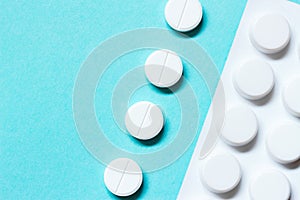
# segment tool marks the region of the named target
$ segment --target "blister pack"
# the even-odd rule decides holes
[[[177,199],[273,199],[289,199],[293,200],[300,199],[300,97],[300,6],[292,2],[281,0],[249,0],[246,7],[238,29],[220,80],[224,94],[223,99],[217,90],[207,117],[197,143],[181,188]],[[215,128],[215,132],[211,132],[210,128],[212,114],[221,116],[224,112],[224,119],[220,127]],[[213,103],[221,101],[225,104],[224,110],[219,113],[213,113]],[[208,151],[206,146],[208,142],[211,150]]]

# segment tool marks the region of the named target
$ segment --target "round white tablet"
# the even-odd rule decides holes
[[[291,35],[289,25],[287,20],[282,16],[278,14],[269,14],[260,18],[252,27],[252,29],[250,35],[250,41],[251,39],[253,45],[260,51],[267,54],[272,54],[277,53],[284,49],[288,44],[290,40]]]
[[[300,147],[299,143],[300,139],[300,126],[296,124],[286,124],[278,127],[272,131],[268,137],[266,142],[267,148],[273,159],[278,162],[283,164],[287,164],[292,163],[299,160],[300,158]]]
[[[271,170],[262,173],[258,176],[251,182],[249,191],[250,193],[251,199],[256,200],[265,200],[269,199],[276,200],[288,200],[290,196],[291,192],[290,184],[286,176],[281,173],[281,172],[273,170]]]
[[[143,176],[142,172],[140,168],[136,162],[130,159],[126,158],[120,158],[113,160],[106,168],[104,174],[104,182],[108,190],[114,194],[118,196],[123,196],[123,197],[132,195],[133,194],[139,189],[142,184],[143,180]]]
[[[286,86],[286,87],[283,92],[283,101],[285,105],[285,106],[289,112],[297,117],[300,117],[300,78],[298,78],[293,80]]]
[[[247,144],[252,141],[255,137],[257,133],[258,129],[258,124],[256,116],[253,111],[249,108],[244,106],[239,106],[232,108],[226,112],[225,117],[224,124],[221,132],[222,136],[226,143],[233,146],[242,146]]]
[[[202,17],[202,7],[199,1],[200,0],[169,0],[166,5],[165,10],[165,18],[168,24],[174,29],[181,32],[185,32],[190,31],[197,27],[201,21]]]
[[[250,60],[238,69],[236,71],[234,75],[234,85],[239,94],[245,98],[251,100],[258,100],[263,98],[269,94],[272,90],[275,82],[274,77],[273,71],[270,65],[267,63],[261,60]]]
[[[182,61],[181,60],[179,56],[175,53],[171,51],[167,50],[158,50],[149,55],[149,56],[146,61],[145,66],[145,73],[148,80],[154,85],[158,87],[165,88],[170,87],[176,84],[180,79],[182,75],[183,69]]]
[[[154,137],[162,130],[164,122],[163,114],[158,106],[150,102],[145,101],[141,101],[141,102],[136,103],[129,108],[126,114],[125,119],[125,124],[128,131],[132,136],[138,139],[142,140],[146,140],[150,139]]]
[[[222,154],[211,157],[207,160],[203,167],[201,175],[201,178],[205,186],[211,191],[215,193],[224,193],[228,192],[232,190],[239,184],[241,177],[241,171],[239,163],[237,159],[231,155],[227,154]]]

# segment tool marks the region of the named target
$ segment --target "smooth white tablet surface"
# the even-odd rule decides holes
[[[125,124],[128,131],[132,136],[138,139],[142,140],[146,140],[150,139],[154,137],[162,130],[164,122],[163,114],[158,106],[150,102],[145,101],[141,101],[134,104],[129,108],[126,114],[125,119]]]
[[[238,69],[236,71],[233,78],[234,85],[239,94],[245,98],[251,100],[258,100],[263,98],[269,94],[272,90],[275,82],[274,77],[273,71],[270,65],[267,63],[261,60],[250,60],[243,65]]]
[[[204,165],[202,169],[201,177],[202,181],[207,188],[211,191],[215,193],[224,193],[228,192],[232,190],[237,186],[240,181],[242,175],[239,163],[237,159],[231,155],[227,154],[219,154],[208,159]]]
[[[250,34],[250,38],[251,40],[253,45],[260,51],[267,54],[272,54],[277,53],[284,49],[288,44],[290,40],[291,35],[289,25],[287,20],[282,16],[278,14],[269,14],[260,18],[252,27]]]
[[[287,164],[292,163],[300,159],[300,125],[294,124],[286,124],[278,127],[273,130],[269,135],[266,142],[268,150],[274,160],[280,163]]]
[[[146,61],[145,66],[145,73],[148,80],[155,86],[165,88],[170,87],[176,84],[180,79],[182,75],[183,69],[182,61],[181,60],[179,56],[174,52],[167,50],[158,50],[149,55],[149,56]]]
[[[298,57],[300,61],[300,44],[298,44]]]
[[[285,105],[285,106],[289,112],[297,117],[300,117],[300,76],[299,78],[292,80],[285,88],[283,94],[283,101]]]
[[[202,7],[199,1],[200,0],[169,0],[166,5],[165,10],[165,18],[168,24],[174,29],[181,32],[185,32],[190,31],[197,27],[201,21],[202,17]]]
[[[247,144],[252,141],[255,137],[257,133],[258,129],[258,124],[256,116],[253,111],[249,108],[245,106],[236,106],[227,111],[225,115],[225,119],[223,127],[221,131],[222,136],[225,142],[233,146],[242,146]]]
[[[114,194],[118,196],[129,196],[135,193],[140,187],[143,181],[143,175],[141,170],[138,164],[134,161],[130,159],[126,158],[120,158],[113,160],[106,168],[104,174],[104,182],[108,190]]]
[[[290,196],[291,192],[290,184],[288,180],[285,175],[278,171],[272,170],[261,173],[255,179],[251,181],[249,193],[250,192],[251,199],[256,200],[265,200],[269,199],[276,200],[288,200]]]

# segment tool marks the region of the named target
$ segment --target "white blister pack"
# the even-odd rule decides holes
[[[178,195],[178,199],[256,199],[268,200],[285,199],[300,200],[300,67],[300,5],[284,0],[249,0],[246,7],[238,29],[225,66],[221,78],[225,96],[225,116],[216,144],[210,143],[211,151],[206,155],[202,154],[206,139],[211,137],[207,127],[211,124],[212,109],[210,109],[197,143],[182,185]],[[219,96],[217,91],[213,101],[218,101]]]

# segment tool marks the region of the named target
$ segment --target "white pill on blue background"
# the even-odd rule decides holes
[[[256,116],[254,112],[249,108],[245,106],[236,106],[226,111],[225,116],[224,124],[221,131],[222,138],[223,138],[225,142],[232,146],[241,146],[245,145],[249,143],[254,139],[257,134],[258,130],[258,124]]]
[[[154,85],[158,87],[165,88],[171,87],[172,86],[176,84],[180,79],[182,75],[183,69],[183,67],[182,62],[180,58],[176,53],[169,50],[158,50],[153,52],[153,53],[149,55],[145,63],[145,73],[148,80]]]
[[[143,176],[142,171],[138,164],[134,161],[130,159],[126,158],[120,158],[113,160],[106,168],[104,174],[104,182],[108,190],[114,194],[118,196],[120,196],[124,197],[129,196],[133,194],[139,189],[142,184],[143,180]]]
[[[249,190],[251,199],[256,200],[265,200],[269,199],[276,200],[287,200],[290,198],[291,194],[291,189],[290,184],[286,176],[280,172],[273,170],[269,170],[271,171],[267,171],[263,172],[253,179],[250,185],[250,189]]]
[[[283,101],[285,106],[290,113],[297,117],[300,117],[300,78],[295,78],[297,79],[292,79],[286,86],[283,92]]]
[[[201,176],[202,181],[207,188],[211,191],[215,193],[224,193],[228,192],[232,190],[239,184],[242,174],[242,173],[239,162],[238,161],[235,157],[229,154],[220,154],[212,157],[208,158],[204,165],[202,169]]]
[[[158,106],[150,102],[146,101],[142,101],[134,104],[129,108],[126,114],[125,119],[125,124],[128,131],[132,136],[138,139],[142,140],[146,140],[154,138],[155,136],[159,134],[163,127],[164,123],[164,118],[162,112]]]
[[[298,161],[300,158],[300,144],[299,146],[300,138],[300,125],[294,124],[285,124],[275,128],[269,135],[266,142],[267,147],[268,151],[274,160],[280,163],[285,164],[289,164]]]
[[[233,79],[234,85],[239,94],[245,98],[251,100],[258,100],[263,98],[269,94],[272,90],[274,86],[275,82],[273,71],[270,65],[267,63],[261,60],[250,60],[243,65],[238,69],[236,70]]]
[[[250,35],[250,39],[253,45],[254,46],[260,51],[267,54],[272,54],[277,53],[283,50],[288,44],[290,40],[291,36],[289,24],[287,20],[282,16],[278,14],[267,14],[262,17],[255,23],[253,25],[251,29]]]
[[[165,10],[165,18],[168,24],[174,29],[181,32],[185,32],[190,31],[197,27],[201,21],[203,12],[202,11],[202,6],[199,0],[169,0],[166,5]]]

